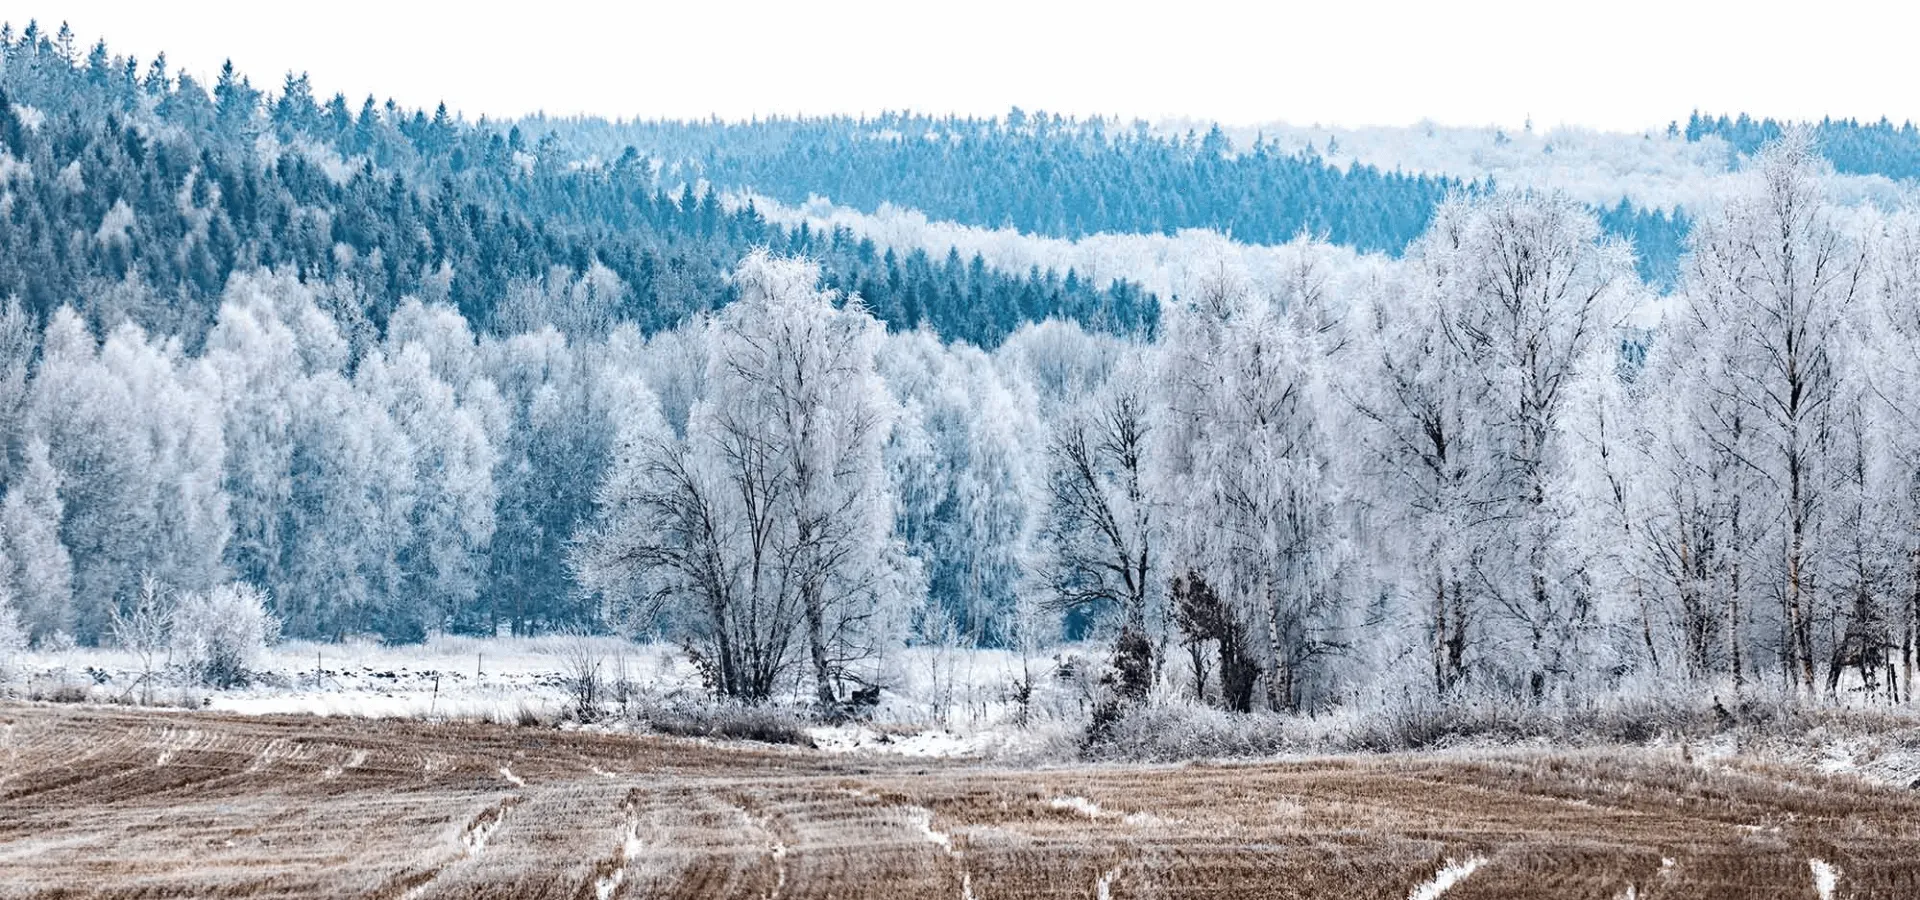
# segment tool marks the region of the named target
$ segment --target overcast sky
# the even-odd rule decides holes
[[[308,71],[318,94],[375,95],[418,107],[442,101],[471,118],[541,111],[628,117],[744,117],[777,113],[871,112],[889,109],[998,114],[1010,107],[1152,119],[1180,116],[1238,123],[1518,125],[1529,117],[1542,129],[1565,123],[1620,131],[1659,127],[1695,108],[1801,118],[1827,115],[1920,120],[1920,79],[1913,68],[1916,15],[1896,3],[1825,0],[1800,12],[1770,11],[1765,0],[1736,3],[1654,0],[1411,2],[1234,3],[1198,0],[1143,4],[1027,0],[747,2],[743,0],[475,2],[440,6],[411,0],[215,0],[0,0],[0,16],[19,28],[34,17],[50,30],[69,20],[84,44],[104,35],[113,50],[147,59],[162,49],[176,68],[210,77],[228,56],[260,86],[277,88],[286,71]]]

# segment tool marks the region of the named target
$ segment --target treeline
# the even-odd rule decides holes
[[[1002,120],[887,113],[873,118],[825,117],[750,122],[610,122],[599,119],[527,119],[521,127],[550,130],[578,155],[614,158],[631,146],[675,177],[699,177],[729,189],[752,189],[791,205],[815,195],[870,213],[887,203],[919,210],[934,219],[1064,238],[1100,233],[1168,233],[1190,228],[1214,229],[1250,244],[1281,244],[1303,233],[1360,250],[1398,254],[1426,229],[1435,208],[1451,193],[1487,190],[1491,184],[1329,163],[1312,151],[1289,152],[1266,140],[1236,148],[1216,126],[1204,134],[1161,135],[1144,124],[1014,111]],[[1603,225],[1639,246],[1642,275],[1651,282],[1671,285],[1685,232],[1685,216],[1627,205],[1604,211]]]
[[[1085,123],[1015,110],[1005,121],[887,115],[871,119],[819,118],[742,125],[662,124],[632,127],[634,146],[647,149],[651,130],[679,128],[768,129],[777,136],[762,153],[754,150],[763,141],[714,140],[710,154],[687,161],[705,178],[727,187],[752,187],[787,203],[800,203],[815,193],[869,212],[884,203],[913,207],[937,219],[1075,238],[1100,232],[1169,234],[1184,228],[1214,228],[1247,243],[1283,243],[1303,231],[1360,249],[1397,253],[1425,228],[1432,210],[1448,193],[1472,187],[1449,179],[1381,171],[1361,165],[1342,170],[1311,154],[1287,153],[1262,142],[1236,153],[1220,130],[1169,138],[1095,119]]]
[[[1827,195],[1829,168],[1803,132],[1762,149],[1713,213],[1696,222],[1677,294],[1662,300],[1636,277],[1631,251],[1579,204],[1558,196],[1510,191],[1449,201],[1400,264],[1368,257],[1346,265],[1324,245],[1292,244],[1293,262],[1260,281],[1223,262],[1194,293],[1164,310],[1154,342],[1117,342],[1055,327],[1027,330],[986,361],[964,347],[879,341],[874,321],[818,289],[805,264],[750,258],[738,277],[759,287],[688,340],[708,379],[686,415],[637,416],[602,484],[596,525],[575,547],[575,571],[622,616],[687,642],[721,694],[759,701],[793,684],[829,706],[884,675],[884,648],[901,639],[999,641],[1031,650],[1061,635],[1062,616],[1078,610],[1114,647],[1093,737],[1124,708],[1178,690],[1231,709],[1314,710],[1370,695],[1570,704],[1611,691],[1771,688],[1905,702],[1920,662],[1920,490],[1919,412],[1903,389],[1920,371],[1920,223],[1912,209],[1882,215],[1840,208]],[[963,581],[928,591],[927,567],[958,558]]]
[[[1827,118],[1809,125],[1822,155],[1841,173],[1855,175],[1881,175],[1896,180],[1909,180],[1920,176],[1920,132],[1911,121],[1895,124],[1884,117],[1876,122]],[[1796,124],[1768,118],[1755,119],[1744,112],[1735,117],[1704,115],[1696,110],[1683,128],[1686,138],[1692,142],[1708,136],[1720,137],[1742,154],[1752,154],[1765,144],[1778,139]]]
[[[353,287],[352,312],[377,328],[408,294],[450,302],[477,327],[506,334],[528,323],[511,298],[524,293],[581,294],[593,312],[579,322],[540,312],[562,329],[618,317],[656,331],[730,298],[725,272],[751,248],[764,246],[821,259],[828,281],[864,297],[896,329],[927,325],[989,345],[1026,320],[1061,315],[1101,328],[1128,332],[1152,323],[1156,300],[1126,283],[1095,287],[1071,272],[999,272],[979,260],[892,253],[850,234],[779,229],[748,208],[727,210],[712,190],[662,184],[637,156],[595,169],[572,166],[553,140],[526,140],[517,132],[367,100],[354,111],[343,96],[317,101],[303,77],[289,76],[276,94],[260,91],[228,66],[209,90],[159,57],[147,63],[110,55],[103,43],[79,54],[65,29],[50,36],[31,24],[21,35],[0,28],[0,223],[0,296],[17,296],[37,318],[75,299],[95,325],[110,327],[124,317],[193,342],[212,324],[225,283],[233,273],[267,267]]]
[[[1057,320],[1021,329],[995,355],[923,330],[888,334],[860,301],[816,288],[818,266],[755,253],[728,278],[741,300],[648,338],[629,321],[601,325],[598,338],[574,339],[547,324],[505,337],[476,331],[452,305],[409,298],[362,340],[348,333],[364,321],[334,315],[351,286],[262,272],[234,276],[198,348],[125,322],[102,334],[64,305],[40,328],[17,302],[0,308],[0,623],[14,617],[32,641],[99,643],[161,595],[199,596],[236,581],[261,588],[285,636],[329,640],[365,635],[402,643],[441,633],[493,634],[617,628],[686,641],[687,612],[638,589],[660,578],[607,576],[581,554],[639,503],[619,491],[659,475],[640,453],[660,442],[699,442],[719,418],[736,423],[737,460],[759,464],[758,515],[783,516],[789,488],[770,443],[783,426],[814,436],[820,485],[795,492],[828,512],[810,520],[813,547],[856,508],[864,526],[827,554],[798,555],[774,529],[756,530],[767,569],[856,556],[885,559],[885,576],[808,582],[810,599],[831,609],[836,661],[848,640],[869,651],[927,627],[952,639],[997,646],[1013,641],[1024,559],[1039,521],[1044,410],[1087,385],[1077,373],[1126,344]],[[740,605],[761,630],[787,629],[799,581],[755,580],[773,608]],[[801,386],[770,393],[753,378],[794,371],[759,353],[774,344],[803,359]],[[760,660],[762,690],[789,683],[795,643]],[[751,417],[754,397],[805,398],[787,417]],[[855,440],[829,410],[864,409]],[[856,343],[858,365],[831,355],[839,335]],[[859,475],[862,489],[844,497],[830,489]],[[1054,637],[1030,623],[1022,633],[1041,641]],[[832,455],[859,452],[858,466]]]

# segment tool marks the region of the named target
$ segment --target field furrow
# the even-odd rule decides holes
[[[1656,751],[1495,751],[1346,757],[1262,763],[1021,768],[972,762],[840,757],[801,749],[476,725],[149,712],[75,707],[13,706],[0,711],[9,739],[0,774],[0,897],[190,897],[543,898],[1082,898],[1559,898],[1813,898],[1826,885],[1837,898],[1920,897],[1920,795],[1852,780],[1733,763],[1699,764]]]

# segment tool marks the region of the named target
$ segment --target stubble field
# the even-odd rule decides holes
[[[1895,898],[1920,896],[1920,793],[1751,764],[1695,763],[1672,751],[1495,752],[1341,757],[1245,764],[1027,767],[1004,764],[836,756],[806,750],[497,726],[14,705],[0,707],[0,897],[1015,898],[1271,897],[1276,898]]]

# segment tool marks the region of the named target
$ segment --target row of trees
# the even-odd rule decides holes
[[[599,328],[600,337],[578,340],[545,323],[506,337],[477,333],[452,305],[406,299],[376,331],[340,302],[344,287],[265,272],[233,277],[198,349],[126,322],[100,335],[71,307],[58,308],[42,328],[15,302],[0,315],[0,424],[6,450],[0,540],[10,609],[34,640],[112,641],[114,615],[136,608],[147,581],[194,593],[237,579],[264,589],[287,636],[326,639],[368,634],[405,642],[443,631],[484,634],[620,625],[643,631],[676,628],[677,614],[568,563],[595,516],[616,517],[630,504],[600,482],[634,477],[645,447],[731,448],[730,468],[687,457],[689,488],[749,477],[766,485],[764,497],[721,492],[715,502],[749,504],[763,543],[794,495],[820,505],[864,504],[875,527],[842,534],[839,518],[803,526],[805,557],[762,543],[755,566],[811,566],[805,578],[786,571],[743,606],[754,627],[781,627],[753,604],[807,599],[825,634],[855,634],[854,620],[876,619],[866,643],[883,645],[919,618],[928,593],[978,641],[1003,644],[1032,508],[1026,485],[1039,454],[1033,387],[1004,377],[993,355],[922,331],[888,334],[860,303],[815,285],[819,269],[762,253],[749,256],[731,279],[742,300],[647,338],[630,322]],[[851,612],[844,598],[826,606],[828,560],[884,550],[891,569],[862,588],[885,613]],[[1120,345],[1056,321],[1022,331],[1008,350],[1070,339],[1079,348]],[[877,405],[849,422],[812,419],[806,405],[864,396]],[[850,464],[872,465],[884,446],[886,485],[846,488]],[[799,385],[767,381],[791,366],[828,368]],[[808,441],[805,458],[767,442],[780,433]],[[783,657],[763,660],[758,684],[787,673]],[[865,354],[853,377],[837,368],[846,353]],[[797,496],[783,482],[794,467],[802,474]]]
[[[1114,122],[1020,113],[992,121],[903,115],[722,124],[527,119],[518,123],[466,122],[445,111],[314,96],[305,75],[288,74],[276,90],[261,89],[228,65],[210,86],[169,68],[164,55],[142,62],[31,24],[0,30],[0,149],[14,157],[10,237],[0,249],[0,285],[42,315],[74,296],[109,296],[148,327],[169,331],[209,325],[227,275],[259,266],[287,266],[314,277],[350,276],[364,288],[376,323],[400,295],[441,290],[479,328],[493,328],[492,311],[518,281],[545,279],[556,266],[578,276],[597,262],[616,273],[629,292],[613,299],[625,316],[659,329],[726,293],[724,272],[752,246],[767,245],[818,257],[830,284],[862,293],[876,314],[898,329],[928,322],[945,334],[990,345],[1036,309],[1106,329],[1140,328],[1153,322],[1151,304],[1124,286],[1113,292],[1072,285],[1061,272],[1049,289],[1021,270],[981,287],[961,278],[919,279],[910,259],[882,269],[878,252],[770,227],[750,212],[730,214],[694,185],[756,191],[794,204],[821,193],[871,212],[885,202],[921,209],[937,219],[1063,237],[1208,228],[1261,244],[1309,233],[1364,250],[1399,254],[1459,181],[1333,164],[1265,142],[1236,147],[1219,131],[1170,137]],[[1685,218],[1628,205],[1604,211],[1608,229],[1636,240],[1649,278],[1670,281]],[[981,300],[1010,296],[1009,308],[981,309]]]
[[[1164,320],[1156,380],[1121,378],[1053,439],[1055,562],[1068,565],[1058,595],[1118,603],[1134,628],[1157,595],[1203,689],[1228,706],[1291,709],[1338,700],[1412,659],[1443,697],[1470,682],[1532,699],[1606,689],[1650,675],[1669,682],[1774,680],[1806,693],[1849,686],[1884,697],[1909,695],[1920,623],[1920,509],[1910,391],[1917,346],[1913,213],[1878,214],[1833,206],[1824,193],[1826,166],[1802,132],[1763,150],[1736,196],[1696,227],[1680,294],[1657,305],[1635,277],[1630,254],[1577,205],[1550,196],[1504,194],[1446,205],[1397,278],[1349,273],[1330,308],[1321,276],[1255,288],[1227,274]]]
[[[1765,150],[1721,209],[1698,226],[1679,295],[1660,301],[1637,279],[1631,253],[1578,204],[1553,196],[1509,192],[1448,203],[1403,266],[1368,259],[1343,268],[1328,249],[1300,243],[1292,270],[1257,284],[1227,264],[1163,316],[1155,343],[1119,343],[1042,328],[1025,332],[992,359],[997,391],[969,386],[945,438],[978,441],[1013,403],[1045,439],[1002,438],[949,469],[950,488],[927,490],[901,431],[877,454],[838,442],[837,471],[864,475],[810,504],[804,438],[768,422],[926,421],[925,383],[891,357],[911,347],[807,340],[833,352],[805,358],[778,338],[812,334],[784,317],[810,307],[813,328],[858,330],[862,312],[816,290],[806,269],[783,262],[786,301],[732,307],[703,333],[710,393],[688,426],[639,440],[602,487],[603,522],[575,560],[604,593],[624,584],[693,618],[679,634],[715,641],[712,653],[779,656],[785,646],[810,648],[814,686],[840,681],[891,609],[913,610],[913,589],[882,603],[869,585],[920,580],[947,555],[936,522],[959,523],[975,584],[948,588],[946,614],[962,614],[981,597],[980,576],[1007,587],[970,635],[1009,642],[1058,636],[1060,610],[1097,610],[1117,639],[1116,687],[1137,697],[1167,679],[1231,708],[1306,709],[1385,687],[1452,695],[1469,685],[1537,700],[1638,685],[1773,681],[1806,692],[1855,688],[1876,696],[1908,696],[1920,622],[1920,462],[1905,385],[1920,355],[1919,233],[1912,216],[1835,207],[1825,196],[1826,166],[1803,134]],[[872,537],[827,593],[845,605],[824,617],[863,636],[830,641],[823,668],[801,567],[807,522],[825,519]],[[736,379],[742,368],[827,384],[826,372],[861,373],[813,401],[793,386]],[[793,630],[755,642],[723,612],[752,608]],[[750,421],[707,418],[757,396],[781,410]],[[892,492],[892,543],[882,540],[876,503],[850,485]],[[940,504],[964,496],[975,513],[952,518]],[[970,350],[946,349],[959,382]]]

